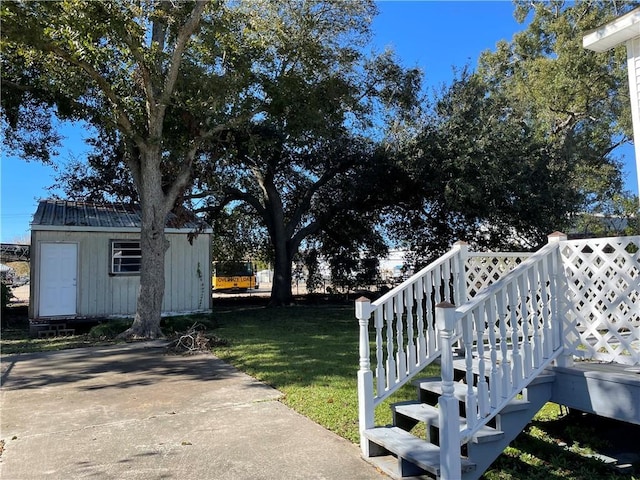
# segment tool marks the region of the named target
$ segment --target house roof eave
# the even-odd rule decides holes
[[[583,47],[598,52],[603,52],[627,41],[640,36],[640,7],[608,23],[589,32],[583,36]]]

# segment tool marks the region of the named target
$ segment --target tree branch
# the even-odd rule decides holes
[[[147,114],[149,118],[153,118],[156,113],[156,106],[155,93],[152,81],[151,73],[147,67],[142,50],[142,46],[131,34],[127,29],[125,35],[125,40],[130,48],[132,55],[136,61],[140,71],[146,97],[146,102]]]
[[[194,141],[191,147],[187,153],[186,158],[180,165],[180,169],[174,180],[171,183],[169,190],[165,195],[165,208],[167,211],[171,209],[177,198],[185,189],[191,177],[193,161],[200,142]]]
[[[207,4],[205,0],[197,0],[188,21],[183,25],[178,34],[167,74],[165,78],[164,87],[159,99],[159,115],[163,116],[167,104],[173,92],[177,78],[185,47],[190,37],[199,25],[202,15]]]
[[[304,213],[309,210],[311,203],[313,197],[318,190],[329,182],[342,168],[342,163],[337,166],[332,168],[328,168],[319,179],[310,186],[304,193],[301,199],[295,209],[287,225],[287,231],[290,237],[292,236],[294,230],[300,221]]]
[[[107,80],[99,74],[95,68],[86,61],[75,59],[67,52],[61,48],[55,45],[50,44],[43,47],[63,60],[82,69],[97,85],[114,107],[118,124],[123,130],[126,135],[134,139],[139,145],[144,144],[144,140],[136,132],[130,120],[126,114],[126,110],[119,97],[113,90]]]

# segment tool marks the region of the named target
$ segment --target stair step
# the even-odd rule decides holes
[[[533,379],[528,385],[534,385],[538,383],[550,382],[555,379],[555,375],[552,371],[547,369]],[[454,370],[461,371],[466,371],[466,359],[463,357],[459,357],[453,361]],[[479,366],[480,360],[475,356],[472,361],[472,371],[475,375],[479,375]],[[488,357],[486,359],[484,376],[488,379],[491,372],[491,368]]]
[[[431,405],[415,401],[398,402],[390,406],[395,414],[399,414],[427,424],[427,427],[432,426],[440,429],[439,422],[440,418],[439,413],[439,409]],[[479,443],[488,442],[500,439],[504,436],[504,432],[488,426],[485,426],[476,433],[472,439],[473,443]],[[461,431],[467,429],[467,423],[465,418],[459,416],[460,428]]]
[[[399,468],[402,472],[402,465],[399,464],[404,460],[408,461],[417,466],[424,471],[436,476],[440,476],[440,447],[420,439],[397,427],[378,427],[363,431],[364,436],[370,441],[383,448],[398,457]],[[475,470],[475,465],[467,459],[461,457],[462,473]],[[413,475],[418,474],[414,471]]]
[[[442,395],[442,382],[440,378],[431,377],[414,382],[420,389],[434,393],[438,395]],[[525,410],[528,408],[529,404],[528,400],[518,399],[512,399],[500,412],[501,414],[513,411]],[[458,399],[459,401],[464,402],[467,394],[467,385],[459,382],[454,382],[454,397]],[[472,390],[477,394],[477,388],[472,386]]]

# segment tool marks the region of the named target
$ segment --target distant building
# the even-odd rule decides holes
[[[405,272],[405,257],[408,252],[404,250],[390,249],[386,258],[380,259],[379,268],[381,278],[385,281],[390,281],[402,279],[402,277],[411,272]]]

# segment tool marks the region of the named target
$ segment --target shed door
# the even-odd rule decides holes
[[[42,243],[40,251],[40,291],[39,316],[76,315],[77,286],[77,244],[65,243]]]

